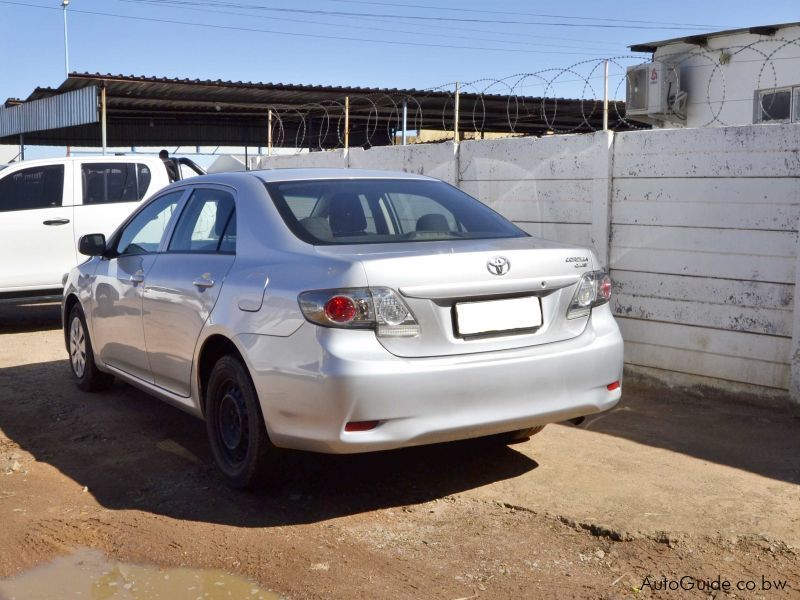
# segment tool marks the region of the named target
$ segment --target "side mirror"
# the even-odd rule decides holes
[[[106,247],[106,240],[104,234],[90,234],[79,237],[78,250],[81,254],[88,256],[101,256],[105,253]]]

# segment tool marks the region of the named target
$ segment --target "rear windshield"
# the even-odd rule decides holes
[[[524,237],[529,235],[474,198],[443,182],[420,180],[392,179],[324,180],[275,182],[265,184],[269,193],[287,225],[300,239],[315,245],[387,243],[398,242]]]

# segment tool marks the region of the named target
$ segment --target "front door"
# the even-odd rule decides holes
[[[101,261],[96,272],[92,289],[95,300],[91,316],[93,324],[93,343],[103,362],[152,384],[153,378],[147,356],[142,321],[142,301],[145,281],[158,259],[163,237],[169,226],[176,208],[184,192],[177,191],[162,196],[145,206],[123,229],[116,242],[116,257]]]
[[[189,397],[194,352],[199,335],[217,300],[224,280],[235,259],[236,216],[234,195],[226,188],[197,188],[189,198],[179,218],[167,248],[159,257],[146,279],[143,304],[144,330],[148,354],[156,385],[183,397]]]

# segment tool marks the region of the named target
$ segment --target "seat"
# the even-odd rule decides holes
[[[318,240],[327,241],[331,241],[333,238],[333,234],[328,220],[322,217],[307,217],[300,220],[299,223],[307,232]]]
[[[417,220],[416,227],[416,231],[431,231],[438,232],[442,231],[446,232],[451,230],[445,216],[437,213],[430,213],[422,216]]]
[[[360,198],[355,193],[341,192],[334,195],[330,200],[329,217],[330,228],[334,237],[341,237],[356,236],[364,234],[367,226],[367,221],[362,207]]]
[[[99,174],[89,177],[87,183],[85,204],[97,204],[106,202],[106,198],[104,180],[102,174]]]

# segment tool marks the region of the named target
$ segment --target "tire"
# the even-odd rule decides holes
[[[228,355],[219,359],[212,369],[207,386],[205,419],[210,445],[217,465],[231,486],[238,489],[254,489],[266,486],[274,469],[278,451],[269,439],[254,386],[246,368],[238,358]]]
[[[545,425],[538,426],[499,434],[497,434],[494,438],[502,444],[511,444],[524,442],[534,435],[536,435],[544,429]]]
[[[78,388],[87,392],[96,392],[109,389],[113,385],[114,376],[99,370],[96,365],[92,346],[84,314],[79,304],[75,304],[70,312],[66,331],[71,372],[74,380]]]

